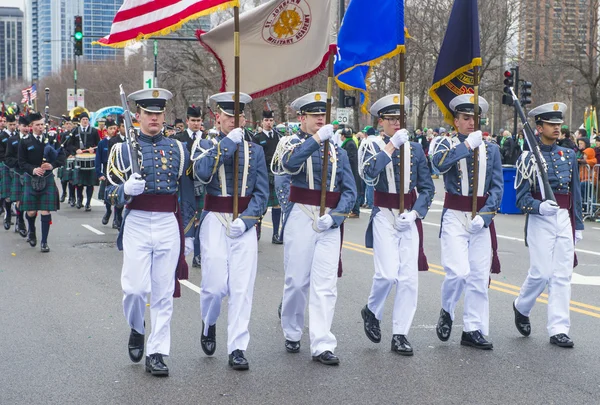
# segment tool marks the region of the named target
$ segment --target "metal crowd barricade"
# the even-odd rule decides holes
[[[600,164],[595,165],[592,169],[587,163],[584,167],[584,179],[582,179],[582,200],[583,220],[594,220],[598,218],[600,214],[600,192],[599,184],[600,174]]]

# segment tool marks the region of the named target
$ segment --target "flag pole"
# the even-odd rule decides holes
[[[405,63],[405,54],[403,51],[399,56],[400,97],[400,128],[405,128],[406,121],[405,108],[405,82],[406,78]],[[405,178],[404,174],[405,170],[405,146],[403,143],[400,147],[399,170],[399,211],[401,215],[405,209],[404,188],[405,190]],[[404,35],[403,31],[400,35]]]
[[[235,5],[234,10],[234,92],[234,127],[238,129],[240,122],[240,52],[239,14],[239,7]],[[239,191],[238,187],[239,179],[239,150],[236,144],[236,150],[234,154],[233,171],[233,217],[234,221],[238,217],[239,211]]]
[[[477,200],[479,177],[479,147],[473,149],[473,181],[472,204],[472,219],[477,215]],[[473,70],[474,98],[474,122],[476,131],[480,129],[479,95],[479,66],[474,66]]]
[[[324,141],[322,170],[320,204],[320,216],[325,215],[328,172],[329,154],[329,141]],[[331,124],[332,97],[334,72],[334,57],[333,52],[329,51],[328,69],[327,92],[326,117],[326,124]]]

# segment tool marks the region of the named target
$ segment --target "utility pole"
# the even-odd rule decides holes
[[[339,17],[338,32],[341,25],[344,17],[345,11],[345,0],[339,0]],[[345,91],[341,88],[339,88],[338,99],[339,97],[338,103],[338,107],[342,108],[346,107],[345,102]]]
[[[154,72],[153,87],[158,87],[158,63],[157,59],[158,53],[158,43],[157,39],[154,39]]]

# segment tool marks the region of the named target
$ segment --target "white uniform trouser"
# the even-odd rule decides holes
[[[180,249],[180,237],[178,223],[173,213],[151,212],[132,210],[126,218],[123,234],[123,263],[121,281],[124,296],[123,301],[124,313],[129,325],[139,333],[145,334],[144,323],[144,316],[148,293],[151,293],[150,304],[152,331],[147,341],[147,353],[169,355],[170,349],[170,325],[173,309],[173,297],[175,282],[175,275]]]
[[[321,233],[315,232],[313,228],[313,220],[296,203],[291,211],[287,220],[284,235],[284,258],[285,280],[281,320],[285,339],[292,341],[300,341],[304,324],[304,319],[308,292],[309,314],[309,330],[311,353],[315,357],[328,350],[334,353],[337,343],[336,338],[331,332],[331,328],[337,296],[337,278],[340,244],[340,228],[332,228]]]
[[[380,210],[373,219],[373,248],[375,272],[371,291],[368,301],[368,307],[375,315],[378,320],[382,319],[385,301],[395,283],[396,293],[392,315],[393,323],[393,334],[407,335],[409,331],[416,310],[418,294],[418,257],[419,237],[417,228],[414,222],[409,230],[401,232],[395,229],[392,223],[394,216],[390,213],[383,214]]]
[[[246,350],[250,339],[248,328],[251,312],[254,286],[257,268],[257,237],[255,228],[253,227],[237,238],[233,239],[227,236],[225,226],[220,222],[215,213],[209,212],[203,220],[200,229],[202,278],[200,295],[201,315],[205,325],[203,335],[208,335],[208,328],[216,323],[220,313],[223,298],[229,294],[228,309],[227,349],[230,354],[235,350]]]
[[[459,211],[447,209],[443,217],[441,239],[441,255],[442,265],[446,273],[442,286],[442,308],[451,315],[453,321],[455,317],[455,308],[464,290],[463,331],[468,332],[479,330],[485,335],[489,335],[489,309],[488,288],[492,255],[491,240],[489,228],[482,228],[479,232],[472,234],[467,231],[465,225],[465,215],[469,216],[472,214]]]
[[[517,310],[525,316],[529,316],[536,300],[548,284],[548,314],[547,329],[550,336],[562,333],[568,334],[570,326],[569,305],[571,294],[571,279],[573,270],[574,244],[569,212],[561,208],[555,216],[528,215],[527,239],[530,255],[530,266],[527,277],[521,288],[519,296],[515,303]]]

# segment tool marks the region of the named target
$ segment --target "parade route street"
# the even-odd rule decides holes
[[[515,328],[512,304],[526,275],[530,257],[523,241],[524,215],[497,215],[496,220],[502,274],[492,276],[490,288],[490,339],[494,344],[494,351],[480,351],[459,345],[462,328],[462,299],[449,342],[440,342],[434,332],[440,308],[440,289],[443,277],[438,236],[443,194],[442,179],[435,181],[438,194],[424,223],[425,248],[431,271],[419,274],[419,302],[409,338],[415,351],[414,357],[401,357],[390,352],[392,295],[388,298],[382,327],[382,343],[374,344],[365,337],[360,311],[367,301],[373,274],[372,250],[364,248],[364,235],[370,212],[364,209],[359,219],[347,219],[343,252],[344,274],[338,281],[338,297],[332,330],[338,340],[339,367],[327,367],[311,360],[306,327],[300,354],[287,354],[277,312],[283,289],[283,247],[271,243],[270,213],[265,216],[250,325],[251,340],[246,354],[251,366],[249,372],[236,372],[227,367],[226,336],[226,299],[217,326],[217,352],[208,358],[200,348],[201,323],[199,297],[201,270],[191,267],[192,255],[188,256],[191,275],[173,309],[171,354],[165,361],[171,370],[169,378],[156,378],[145,372],[143,362],[133,365],[127,355],[129,329],[122,314],[120,281],[122,254],[115,247],[117,232],[100,222],[105,208],[96,200],[90,213],[61,204],[61,210],[54,214],[49,240],[50,253],[43,254],[12,231],[0,230],[0,299],[1,317],[0,404],[363,404],[596,404],[600,395],[598,344],[600,333],[600,225],[587,222],[583,241],[577,246],[579,263],[573,279],[570,335],[576,344],[574,349],[563,349],[550,345],[546,329],[547,296],[541,296],[531,315],[532,335],[524,339]],[[151,324],[148,310],[145,323]]]

